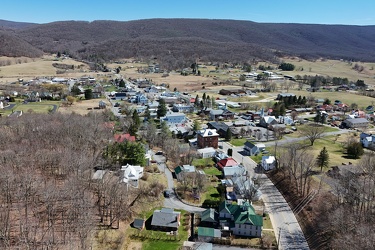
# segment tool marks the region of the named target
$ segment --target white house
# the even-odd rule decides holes
[[[199,149],[197,150],[199,154],[202,158],[210,158],[214,156],[216,152],[216,150],[212,147],[208,147],[206,148]]]
[[[169,113],[165,116],[160,118],[160,122],[164,121],[168,124],[180,124],[185,123],[186,119],[186,118],[185,114],[181,113]]]
[[[136,188],[138,188],[138,183],[139,179],[143,176],[143,172],[144,168],[139,166],[135,166],[128,164],[126,166],[122,166],[121,171],[124,171],[124,175],[122,181],[123,182],[129,185],[129,184]]]
[[[276,164],[276,160],[274,156],[262,156],[262,160],[261,164],[264,170],[273,170],[271,169],[275,168]]]

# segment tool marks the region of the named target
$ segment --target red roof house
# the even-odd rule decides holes
[[[232,158],[225,158],[227,159],[223,159],[218,162],[217,165],[219,167],[222,169],[225,167],[227,167],[238,166],[239,164]]]
[[[136,140],[135,136],[131,136],[130,134],[115,134],[114,137],[115,142],[121,143],[125,141],[124,140],[128,141],[133,142]]]

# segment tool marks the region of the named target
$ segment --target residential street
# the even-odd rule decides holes
[[[227,152],[228,147],[233,149],[233,157],[237,162],[242,163],[251,177],[258,175],[262,178],[262,185],[260,189],[262,193],[262,197],[265,207],[266,212],[269,213],[270,217],[275,233],[276,238],[279,243],[279,249],[309,249],[308,245],[301,228],[297,220],[285,199],[278,190],[268,178],[267,175],[255,173],[255,169],[257,165],[250,157],[244,156],[240,153],[243,149],[243,147],[234,147],[226,142],[219,142],[219,145],[223,145],[223,151]]]

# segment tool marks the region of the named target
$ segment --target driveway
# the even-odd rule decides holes
[[[168,185],[167,189],[172,191],[169,198],[165,198],[164,203],[164,207],[179,209],[185,210],[192,213],[199,213],[205,210],[204,208],[192,206],[184,203],[179,199],[176,196],[174,192],[174,185],[173,176],[171,172],[165,164],[165,157],[161,155],[152,155],[153,159],[157,162],[157,164],[159,171],[165,173],[167,180]]]

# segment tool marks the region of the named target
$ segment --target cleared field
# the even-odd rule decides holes
[[[76,77],[87,74],[88,70],[88,66],[82,63],[71,59],[67,59],[53,60],[52,57],[45,57],[41,58],[35,59],[20,58],[20,63],[0,67],[0,83],[3,83],[15,81],[20,78],[22,78],[26,80],[30,80],[36,77],[49,76],[56,76],[59,69],[55,68],[52,64],[57,63],[73,65],[77,68],[79,65],[80,69],[78,70],[72,70],[57,76],[66,77]],[[8,60],[3,57],[0,60]],[[18,60],[13,58],[12,58],[12,60]]]
[[[293,76],[298,75],[322,75],[326,76],[335,77],[347,78],[352,81],[356,81],[360,79],[364,80],[366,84],[375,85],[375,69],[375,63],[354,62],[350,62],[337,60],[325,60],[309,61],[303,60],[296,58],[285,58],[283,61],[294,64],[296,67],[296,71],[280,71],[284,74]],[[364,67],[363,71],[359,72],[353,69],[355,63]],[[303,71],[300,70],[303,69]]]
[[[90,112],[101,112],[104,110],[102,109],[93,109],[97,107],[98,107],[99,102],[100,100],[104,101],[107,105],[107,110],[110,106],[111,108],[109,101],[105,99],[94,99],[90,100],[86,100],[80,101],[73,103],[74,104],[70,106],[60,107],[58,111],[59,112],[66,114],[69,114],[73,112],[79,114],[84,115]]]

